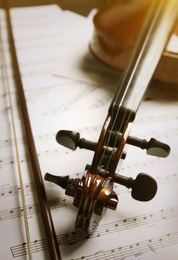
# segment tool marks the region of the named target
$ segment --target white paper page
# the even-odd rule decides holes
[[[13,25],[18,53],[18,57],[36,146],[41,169],[43,175],[47,172],[58,175],[69,175],[73,178],[81,176],[86,164],[91,164],[93,152],[81,149],[73,152],[59,145],[55,140],[55,135],[59,129],[68,129],[79,131],[83,137],[93,141],[97,141],[111,100],[119,77],[117,73],[107,70],[107,66],[101,64],[89,53],[88,48],[90,36],[84,28],[90,28],[91,34],[91,18],[85,18],[67,11],[63,11],[55,6],[45,6],[47,7],[21,8],[12,10]],[[133,200],[128,189],[116,184],[114,188],[119,197],[119,203],[116,211],[108,210],[95,233],[89,238],[84,231],[74,229],[77,210],[72,204],[72,198],[66,196],[61,188],[54,184],[44,181],[62,258],[63,259],[136,259],[177,259],[178,251],[177,247],[178,241],[178,186],[177,163],[178,159],[177,140],[178,131],[177,124],[177,90],[160,84],[151,87],[146,96],[146,100],[142,103],[137,115],[131,134],[138,137],[147,139],[154,137],[169,144],[171,148],[170,156],[166,159],[149,156],[143,150],[130,146],[126,146],[127,158],[117,170],[121,174],[135,178],[138,173],[143,172],[148,173],[158,181],[158,193],[152,201],[144,203]],[[5,82],[1,91],[1,139],[1,159],[0,163],[1,181],[1,222],[0,249],[4,259],[28,259],[19,186],[15,158],[14,145],[9,114],[8,103]],[[28,154],[21,125],[21,117],[18,110],[16,93],[12,78],[9,76],[16,122],[17,138],[20,154],[26,200],[28,212],[33,259],[50,259],[39,210],[34,181],[32,176]],[[9,75],[13,75],[9,66]],[[77,32],[77,38],[72,37]],[[7,63],[11,64],[8,58]],[[57,75],[56,71],[61,71]]]

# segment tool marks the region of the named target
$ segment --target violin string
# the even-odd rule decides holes
[[[162,4],[159,4],[158,8],[155,8],[155,6],[151,6],[150,11],[153,7],[156,11],[156,13],[154,15],[154,19],[151,24],[149,30],[151,29],[151,31],[153,27],[156,22],[158,16],[162,7],[163,2],[164,0],[162,2]],[[126,109],[121,122],[120,127],[118,131],[120,133],[124,123],[127,113],[128,109]],[[128,116],[127,120],[125,124],[127,128],[127,126],[130,121],[132,114],[132,109],[130,109],[130,112]],[[117,110],[116,116],[114,120],[114,121],[111,132],[113,130],[116,124],[117,117],[119,113],[119,110]],[[132,91],[132,94],[128,103],[127,107],[129,107],[131,101],[134,94]],[[144,44],[147,40],[149,36],[147,34],[144,40],[144,41],[142,49],[144,49]],[[136,98],[134,103],[133,106],[134,108],[136,103],[137,105],[137,101],[139,99],[139,95],[137,95],[137,99]],[[117,136],[117,138],[115,139],[114,148],[118,142],[119,136]],[[137,62],[134,66],[134,67],[133,71],[136,71],[136,66],[137,68],[138,64]],[[134,77],[134,73],[132,71],[132,74],[129,80],[133,78]],[[107,170],[111,159],[111,156],[108,162],[107,168]],[[125,132],[125,130],[121,138],[122,139]],[[140,53],[139,54],[140,56]],[[126,74],[127,76],[127,73]]]
[[[157,7],[154,9],[156,10],[151,25],[149,29],[149,32],[151,29],[151,32],[153,28],[156,24],[158,18],[159,20],[159,14],[160,16],[162,9],[163,11],[164,6],[166,3],[166,1],[164,0],[161,1],[163,2],[159,1],[157,2],[159,2]],[[131,117],[132,113],[132,111],[131,109],[126,125],[130,122]],[[173,12],[169,11],[174,9],[173,8],[174,4],[173,4],[171,9],[171,6],[168,11],[169,13],[169,15],[173,15]],[[138,100],[140,100],[139,95],[137,95],[137,97],[135,99],[135,104],[138,104]],[[134,93],[133,92],[128,103],[128,107],[129,105],[129,104],[132,99],[132,97]],[[117,140],[116,140],[114,145],[115,147],[117,143],[119,141]],[[167,34],[165,38],[166,39],[168,40],[168,35],[170,34]],[[120,126],[119,133],[122,126],[122,122],[121,124],[121,128]],[[157,45],[157,49],[159,49],[159,45]],[[148,40],[148,35],[146,35],[146,36]],[[124,121],[124,117],[122,121],[123,123]],[[126,112],[124,115],[125,118],[126,114]],[[177,6],[176,4],[175,9]],[[117,117],[116,115],[115,120]],[[134,104],[133,107],[135,107]],[[171,2],[173,3],[173,1]],[[167,19],[169,19],[168,17]],[[166,43],[165,44],[166,46]],[[147,90],[147,87],[146,88]],[[140,91],[141,93],[141,90]],[[119,111],[118,112],[119,114]],[[123,138],[123,135],[122,136]]]
[[[12,123],[12,127],[14,140],[16,157],[18,171],[19,181],[20,181],[21,195],[23,210],[25,227],[27,243],[29,258],[31,260],[33,259],[32,254],[30,239],[30,233],[29,229],[28,220],[27,214],[26,207],[25,197],[23,184],[21,167],[20,163],[20,159],[17,141],[17,136],[16,132],[14,116],[12,102],[11,94],[10,90],[9,79],[7,73],[7,66],[4,52],[5,53],[3,45],[2,32],[2,26],[0,26],[0,49],[1,47],[0,51],[2,58],[1,60],[2,64],[2,78],[3,82],[7,89],[8,97],[10,108],[10,112]]]
[[[164,0],[160,3],[161,2],[157,3],[160,5],[155,9],[156,11],[155,15],[154,13],[154,18],[151,24],[152,28],[155,25],[158,17],[161,12],[163,5],[164,7],[165,2]],[[127,119],[127,121],[125,125],[129,125],[128,124],[130,121],[132,113],[132,110],[130,110],[130,114]],[[122,125],[126,116],[127,110],[126,110],[120,126],[121,126],[119,130],[119,133],[122,127]],[[138,100],[140,100],[139,95],[137,95],[137,98],[135,100],[135,104],[138,104]],[[172,9],[175,3],[174,3],[171,8],[169,8],[169,15],[173,13],[171,12],[170,13],[170,9],[172,11],[174,9]],[[114,145],[115,147],[118,141],[119,135],[115,141],[115,143]],[[128,103],[128,107],[130,102],[132,99],[132,95],[134,94],[133,92]],[[165,39],[168,39],[168,33],[167,36],[166,35]],[[109,163],[111,162],[108,162],[107,168],[108,170]],[[115,124],[115,122],[112,127],[114,128]],[[119,111],[118,109],[117,114],[118,116]],[[116,121],[117,117],[117,115],[115,118]],[[152,30],[151,26],[149,30],[151,29]],[[159,45],[156,47],[159,48]],[[111,156],[110,159],[108,160],[111,160]],[[177,7],[176,5],[175,8]],[[173,4],[173,1],[172,2]],[[147,37],[148,39],[148,36]],[[133,106],[134,108],[134,105]],[[123,138],[123,135],[122,136]]]
[[[120,111],[120,107],[117,111],[116,115],[112,124],[110,132],[106,141],[106,148],[110,142],[111,137],[113,129],[115,128],[117,122],[116,122],[118,115]],[[156,9],[156,13],[154,16],[154,21],[151,23],[152,27],[153,27],[156,22],[155,22],[159,14],[163,4],[164,4],[164,0],[163,0]],[[126,109],[122,118],[122,120],[120,124],[120,126],[117,132],[119,132],[120,133],[122,128],[124,124],[125,119],[127,114],[128,109],[126,108]],[[107,166],[105,170],[107,171],[109,167],[111,160],[112,160],[114,151],[113,150],[108,160]],[[130,111],[129,116],[128,114],[127,120],[125,123],[126,127],[130,121],[132,114],[132,109],[129,109]],[[118,144],[118,139],[120,138],[122,139],[125,132],[123,132],[122,135],[122,137],[116,135],[116,138],[113,147],[116,147],[117,142]],[[101,165],[104,158],[105,152],[106,151],[104,151],[100,160],[100,165]],[[138,103],[139,95],[138,95],[134,102],[133,106]],[[128,100],[128,105],[127,107],[129,107],[129,105],[132,99],[134,93],[132,93],[132,94],[129,101]],[[115,109],[116,103],[114,103],[113,112]],[[123,77],[123,78],[121,82],[121,85],[125,78]],[[125,73],[125,76],[127,76],[127,73]],[[112,119],[112,114],[111,116],[111,121]],[[133,77],[133,72],[132,75]],[[137,64],[136,65],[137,67]]]
[[[117,117],[119,113],[120,109],[120,106],[117,110],[114,120],[112,123],[111,130],[106,141],[105,140],[106,144],[105,143],[106,147],[107,147],[110,142],[111,137],[112,133],[113,130],[116,124]],[[122,86],[123,82],[126,80],[128,69],[129,71],[129,67],[126,67],[126,70],[121,79],[119,85]],[[121,120],[120,126],[118,130],[119,134],[121,131],[121,127],[122,129],[123,125],[127,112],[127,107],[122,118],[122,122]],[[113,155],[113,153],[111,153],[109,160],[108,158],[107,168],[106,166],[106,171],[107,171],[111,160]],[[116,103],[114,101],[112,112],[114,115],[115,107],[116,107]],[[105,152],[104,150],[104,154],[103,152],[100,162],[100,164],[101,164],[104,158]],[[118,138],[116,134],[116,139],[114,144],[113,147],[118,142]],[[118,96],[119,96],[120,91],[121,93],[121,88],[122,87],[120,87],[117,94],[115,95]],[[113,117],[113,115],[112,114],[111,117],[111,121]],[[129,122],[129,117],[132,115],[129,115],[128,120]],[[122,136],[119,137],[121,138],[124,136],[120,137]],[[133,57],[132,55],[131,59]],[[132,62],[131,60],[130,62]],[[120,103],[119,105],[121,105]],[[133,74],[132,75],[133,77]],[[127,125],[127,122],[126,123]]]

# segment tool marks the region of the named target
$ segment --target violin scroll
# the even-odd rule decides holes
[[[74,197],[73,204],[75,207],[79,208],[76,221],[75,227],[87,230],[88,234],[92,234],[97,227],[102,217],[105,213],[107,208],[114,210],[116,209],[118,203],[118,199],[117,195],[113,190],[113,183],[112,178],[109,177],[105,179],[98,175],[94,175],[87,171],[86,171],[82,178],[70,179],[68,175],[63,177],[59,176],[56,176],[46,173],[45,180],[53,182],[57,184],[61,187],[65,189],[65,194]]]
[[[69,176],[56,176],[46,173],[45,180],[53,182],[57,184],[61,187],[65,189],[65,194],[74,197],[73,205],[79,209],[78,212],[75,227],[87,230],[88,234],[90,235],[94,232],[107,209],[115,210],[117,206],[119,200],[117,194],[113,190],[113,182],[112,177],[104,178],[99,175],[92,174],[88,171],[86,171],[82,178],[70,179]],[[143,173],[137,175],[136,179],[130,178],[117,174],[115,174],[114,178],[114,182],[125,186],[132,189],[131,195],[135,199],[141,201],[148,201],[152,199],[155,195],[157,191],[157,184],[155,180],[150,176]]]

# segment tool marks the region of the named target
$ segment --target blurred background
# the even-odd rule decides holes
[[[14,7],[25,6],[45,5],[48,4],[55,4],[59,5],[63,10],[67,9],[83,15],[86,16],[88,15],[91,9],[95,8],[99,8],[107,4],[108,3],[117,2],[120,0],[8,0],[10,4],[10,6]],[[7,0],[0,0],[0,7],[2,8],[4,4],[3,3]]]

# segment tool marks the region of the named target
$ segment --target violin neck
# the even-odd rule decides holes
[[[149,9],[140,33],[134,48],[129,62],[121,78],[119,86],[110,106],[108,116],[103,127],[95,154],[93,160],[91,170],[91,174],[98,174],[105,178],[109,176],[113,179],[118,162],[122,155],[123,149],[129,134],[130,129],[136,113],[157,65],[168,40],[172,32],[177,19],[178,4],[177,0],[153,0]]]
[[[131,57],[127,66],[123,74],[119,84],[118,89],[111,103],[109,111],[110,114],[117,113],[120,108],[129,110],[135,113],[137,110],[141,102],[161,56],[170,37],[176,23],[178,14],[178,0],[153,0],[151,4],[137,40],[134,47]]]

